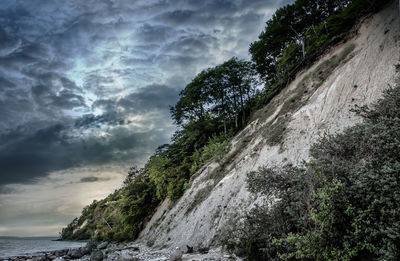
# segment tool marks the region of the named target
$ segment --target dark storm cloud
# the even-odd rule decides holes
[[[164,42],[169,38],[175,34],[176,34],[176,30],[174,28],[163,25],[155,25],[145,24],[138,28],[137,32],[134,36],[133,40],[137,40],[141,42],[153,44],[157,43],[155,44]]]
[[[135,129],[123,127],[115,127],[109,131],[108,137],[91,136],[81,140],[69,136],[69,133],[74,131],[68,127],[61,124],[58,124],[44,129],[40,129],[32,134],[30,133],[18,133],[15,131],[11,134],[1,136],[0,163],[0,168],[3,174],[0,180],[0,185],[11,183],[22,183],[35,181],[37,177],[46,176],[49,172],[81,166],[88,165],[93,165],[131,161],[140,164],[135,160],[135,156],[143,160],[140,155],[147,154],[159,144],[164,143],[170,133],[164,133],[157,129],[149,131],[145,133],[136,133]],[[167,125],[169,124],[161,118],[156,120]],[[146,124],[155,123],[151,121],[146,121]]]
[[[159,19],[162,20],[167,23],[173,25],[181,25],[185,23],[191,22],[192,18],[196,16],[196,12],[193,10],[175,10],[167,12],[166,12],[159,16]]]
[[[87,176],[89,177],[84,177],[80,179],[80,183],[90,183],[94,182],[105,181],[109,180],[109,178],[104,178],[92,176]]]
[[[163,85],[153,84],[140,89],[136,92],[130,94],[121,99],[117,102],[117,106],[124,107],[125,111],[129,111],[133,113],[145,113],[157,109],[164,113],[169,111],[169,106],[175,104],[177,100],[179,91],[175,88]]]
[[[217,44],[217,39],[208,35],[201,34],[203,35],[185,36],[180,38],[170,43],[166,44],[162,51],[165,53],[173,53],[177,55],[188,56],[201,56],[208,53],[209,47],[216,47],[212,45]]]
[[[0,90],[7,88],[12,88],[16,86],[14,83],[2,77],[0,77]]]
[[[115,126],[122,126],[133,123],[133,121],[128,119],[129,116],[139,116],[148,113],[156,113],[165,119],[169,119],[169,106],[174,105],[176,102],[178,97],[179,89],[164,85],[153,84],[142,88],[119,99],[100,99],[94,102],[92,107],[101,109],[104,113],[101,115],[86,114],[75,121],[75,127],[78,128],[88,129],[93,128],[100,128],[106,125]],[[163,124],[168,125],[167,120]]]
[[[42,106],[49,107],[47,106],[58,107],[64,109],[72,109],[78,107],[85,107],[86,105],[83,96],[76,94],[72,91],[67,89],[62,90],[57,95],[54,91],[49,85],[42,85],[37,85],[32,87],[32,94],[36,102]]]
[[[100,179],[97,177],[92,176],[88,177],[85,177],[80,179],[80,182],[85,183],[96,182]]]
[[[92,128],[100,128],[105,125],[115,125],[113,126],[126,124],[126,120],[123,117],[119,116],[114,112],[108,112],[110,113],[105,113],[101,115],[95,116],[97,115],[89,114],[83,115],[81,118],[77,119],[74,125],[77,128],[89,129]],[[110,106],[114,106],[114,102],[110,102]]]
[[[33,178],[44,175],[49,170],[57,168],[62,168],[67,166],[66,162],[64,162],[63,157],[66,156],[64,150],[60,150],[60,147],[64,142],[60,132],[64,129],[62,125],[55,125],[48,128],[40,130],[32,134],[26,134],[13,132],[13,135],[4,135],[1,139],[2,145],[0,153],[0,167],[3,173],[1,180],[0,179],[1,184],[14,183],[28,181],[32,181]]]

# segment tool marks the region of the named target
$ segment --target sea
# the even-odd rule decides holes
[[[41,252],[82,247],[86,244],[86,242],[64,241],[56,241],[56,237],[0,237],[0,259],[3,259],[14,256],[31,255],[36,253]]]

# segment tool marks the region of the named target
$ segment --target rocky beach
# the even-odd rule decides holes
[[[14,261],[52,261],[71,260],[94,261],[99,261],[103,260],[112,261],[148,261],[169,260],[178,261],[182,260],[193,261],[218,261],[241,260],[241,259],[233,255],[226,254],[218,248],[209,250],[207,249],[194,249],[188,251],[186,246],[183,250],[177,249],[164,249],[158,250],[139,244],[133,242],[129,243],[122,243],[103,241],[105,242],[96,242],[90,241],[83,247],[36,253],[36,254],[11,257],[1,260]]]

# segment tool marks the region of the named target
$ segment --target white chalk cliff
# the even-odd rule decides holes
[[[273,99],[269,105],[255,114],[252,122],[233,139],[229,152],[226,156],[226,162],[220,170],[216,171],[219,166],[218,162],[209,162],[193,177],[190,189],[173,205],[166,199],[142,232],[138,240],[154,243],[155,247],[170,246],[209,246],[217,243],[219,235],[226,227],[232,215],[239,209],[247,208],[254,200],[246,189],[246,174],[263,166],[279,166],[290,163],[295,164],[309,159],[309,148],[321,134],[338,132],[357,123],[361,120],[348,109],[355,105],[367,105],[377,100],[388,85],[394,82],[396,75],[395,64],[400,64],[400,25],[399,2],[395,1],[390,5],[374,15],[364,18],[347,39],[326,51],[324,55],[308,68],[298,73],[295,79]],[[326,77],[318,78],[318,71],[332,61],[332,57],[339,57],[350,50]],[[295,110],[285,111],[284,107],[289,101],[301,104]],[[282,135],[278,143],[271,142],[271,135]],[[284,120],[283,126],[278,125]],[[275,130],[270,126],[277,126]]]

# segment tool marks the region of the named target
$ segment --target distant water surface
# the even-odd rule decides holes
[[[85,245],[85,242],[61,241],[54,241],[57,237],[33,237],[27,238],[5,237],[0,237],[0,259],[9,257],[14,256],[35,254],[33,253],[41,252],[73,248],[78,248]]]

